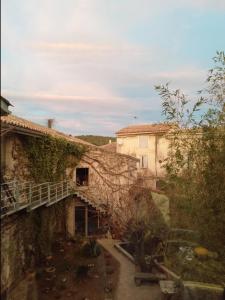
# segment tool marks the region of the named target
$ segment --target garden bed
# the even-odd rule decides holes
[[[53,253],[51,257],[47,258],[47,263],[45,260],[38,270],[37,279],[38,291],[39,297],[37,298],[43,300],[62,299],[60,300],[69,299],[80,299],[103,300],[107,297],[113,299],[117,284],[119,268],[117,261],[106,252],[105,250],[101,249],[101,254],[97,257],[85,257],[81,252],[79,243],[58,239],[54,245],[53,249]],[[86,272],[85,268],[89,270]]]
[[[182,296],[179,295],[180,299],[197,299],[222,300],[223,289],[224,271],[224,266],[218,261],[212,259],[208,262],[209,266],[213,262],[214,270],[210,273],[206,273],[210,268],[207,269],[207,260],[202,262],[193,257],[192,261],[189,260],[189,264],[185,263],[182,267],[177,256],[173,253],[170,252],[171,256],[167,256],[165,260],[165,264],[159,263],[156,259],[155,262],[156,267],[163,273],[166,274],[167,279],[177,282],[182,286],[183,292]],[[116,245],[116,247],[125,256],[134,263],[135,262],[134,255],[134,247],[128,242],[122,242]],[[203,269],[202,266],[206,266]]]
[[[218,253],[211,251],[201,246],[200,240],[197,233],[190,230],[174,229],[171,233],[170,237],[167,242],[165,257],[165,264],[168,268],[173,270],[177,274],[181,276],[183,280],[200,282],[221,285],[225,285],[225,264],[224,259],[220,257]]]

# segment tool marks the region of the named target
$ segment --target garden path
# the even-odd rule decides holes
[[[159,286],[156,284],[148,284],[137,287],[134,282],[134,273],[135,271],[134,264],[130,261],[113,246],[117,242],[112,239],[102,239],[98,240],[99,244],[109,252],[110,252],[113,257],[120,263],[120,269],[119,280],[116,295],[116,300],[161,300],[161,294]]]

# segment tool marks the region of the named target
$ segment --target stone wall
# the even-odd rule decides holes
[[[64,234],[70,237],[74,235],[75,224],[74,213],[74,199],[70,198],[61,201],[49,207],[42,206],[29,213],[25,209],[10,216],[3,218],[1,229],[1,283],[2,287],[1,292],[4,294],[8,290],[12,289],[25,275],[28,270],[34,268],[43,256],[48,256],[51,252],[51,245],[58,233]],[[89,185],[86,187],[80,187],[81,191],[85,193],[92,202],[110,210],[112,218],[119,214],[123,214],[126,207],[130,189],[136,181],[137,175],[136,164],[137,166],[137,160],[128,156],[110,152],[94,146],[89,152],[84,155],[78,167],[89,167]],[[4,137],[3,145],[4,155],[2,162],[2,169],[5,181],[17,180],[20,182],[32,180],[29,171],[28,165],[29,161],[23,148],[23,142],[24,136],[11,132]],[[73,188],[77,189],[76,184],[75,171],[73,167],[67,169],[67,175],[71,180]]]
[[[93,147],[85,154],[77,167],[85,167],[89,168],[89,183],[88,187],[81,188],[89,197],[94,203],[107,205],[112,210],[120,206],[124,207],[123,199],[125,199],[130,188],[134,184],[137,179],[137,166],[138,160],[129,156],[108,151],[97,147]],[[4,170],[3,172],[5,181],[18,180],[19,182],[28,181],[33,181],[30,175],[28,166],[29,162],[27,158],[26,153],[23,147],[23,142],[24,136],[19,134],[10,133],[4,137]],[[67,178],[71,180],[73,187],[77,190],[76,181],[76,171],[73,167],[66,169]]]
[[[27,167],[28,163],[28,158],[27,160],[26,154],[23,148],[23,136],[18,134],[12,133],[10,133],[1,138],[1,143],[2,147],[1,148],[2,152],[1,154],[2,158],[1,163],[1,169],[5,179],[7,181],[13,180],[26,181],[30,180],[30,176],[29,171]]]
[[[54,241],[56,236],[60,234],[66,235],[68,234],[67,221],[67,216],[69,208],[74,201],[72,198],[68,198],[50,207],[41,207],[31,212],[21,211],[10,216],[3,218],[1,226],[1,293],[5,294],[7,290],[11,289],[25,276],[27,271],[35,267],[39,263],[42,258],[51,254],[51,246]]]
[[[87,197],[97,204],[108,208],[113,218],[118,214],[124,214],[124,210],[128,202],[129,192],[130,188],[136,183],[137,177],[137,164],[138,160],[128,156],[115,153],[96,148],[87,152],[77,167],[89,168],[89,179],[88,186],[80,187],[76,186],[76,170],[74,170],[73,177],[74,187],[87,195]]]

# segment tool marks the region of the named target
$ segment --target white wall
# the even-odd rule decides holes
[[[139,158],[143,155],[148,155],[148,176],[158,176],[160,177],[165,175],[165,170],[166,169],[162,168],[163,161],[167,156],[169,144],[169,140],[165,136],[159,135],[155,135],[147,134],[148,142],[148,147],[142,149],[139,145],[139,135],[130,136],[122,137],[117,137],[117,152],[120,153],[130,155]]]

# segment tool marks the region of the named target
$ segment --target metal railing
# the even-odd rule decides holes
[[[40,206],[44,205],[49,206],[59,201],[73,193],[69,181],[64,181],[56,183],[47,182],[40,184],[36,184],[29,182],[24,182],[10,181],[12,182],[2,183],[1,186],[1,218],[8,215],[25,208],[29,210],[35,209]]]

